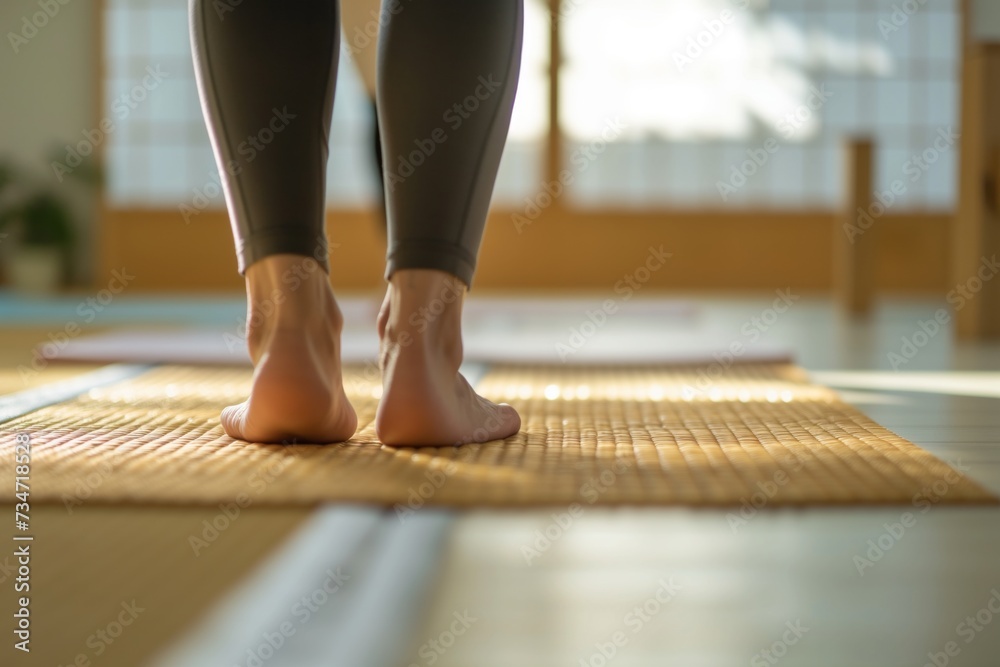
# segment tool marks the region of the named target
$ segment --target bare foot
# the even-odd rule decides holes
[[[462,360],[461,307],[466,287],[461,281],[447,273],[433,270],[398,270],[393,275],[377,321],[381,344],[380,364],[382,369],[383,391],[377,412],[375,425],[378,437],[385,444],[406,446],[429,445],[445,446],[501,439],[516,433],[520,427],[520,418],[515,410],[507,404],[498,405],[478,396],[458,370]]]
[[[251,265],[246,272],[248,296],[248,349],[255,368],[250,396],[243,403],[225,408],[220,417],[225,432],[232,437],[253,442],[282,442],[327,443],[348,440],[356,431],[357,417],[344,392],[340,356],[340,338],[343,322],[325,271],[312,258],[301,255],[281,254],[267,257]]]

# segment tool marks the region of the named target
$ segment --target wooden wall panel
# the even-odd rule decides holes
[[[672,254],[661,269],[653,272],[644,287],[655,289],[757,290],[784,287],[822,292],[832,288],[833,245],[829,231],[837,216],[827,212],[703,212],[641,213],[625,211],[572,212],[562,209],[545,213],[519,232],[509,212],[495,211],[488,222],[475,285],[476,289],[612,289],[616,282],[645,263],[651,246]],[[97,286],[107,282],[111,268],[135,268],[134,290],[243,290],[243,279],[237,274],[230,228],[225,212],[204,212],[187,225],[176,211],[148,210],[104,211],[102,227],[107,239]],[[894,216],[882,217],[876,264],[875,284],[879,290],[914,292],[944,292],[948,282],[948,215]],[[383,284],[385,241],[372,213],[357,211],[328,214],[333,284],[339,288],[355,290],[380,289]]]

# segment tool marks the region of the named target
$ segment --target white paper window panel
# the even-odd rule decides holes
[[[178,39],[177,35],[189,36],[187,1],[176,3],[180,6],[170,7],[155,6],[145,11],[148,23],[148,39],[145,52],[152,59],[159,57],[190,53],[190,39]]]
[[[586,207],[630,200],[649,204],[743,206],[749,202],[770,206],[837,205],[842,199],[842,147],[846,135],[872,136],[876,144],[876,164],[895,162],[911,147],[901,146],[896,134],[927,125],[954,125],[957,121],[957,42],[953,39],[957,18],[955,0],[934,0],[910,17],[906,25],[883,36],[877,22],[890,19],[896,2],[819,2],[807,0],[771,0],[768,16],[773,19],[771,32],[785,57],[807,69],[802,72],[817,83],[826,80],[834,94],[818,114],[822,124],[813,135],[787,141],[779,137],[782,148],[763,169],[723,202],[714,188],[707,198],[705,184],[717,182],[717,172],[729,170],[731,163],[714,159],[716,147],[725,146],[728,155],[761,146],[766,136],[748,136],[738,148],[719,137],[696,142],[662,139],[662,148],[647,149],[645,164],[654,177],[642,179],[623,167],[617,151],[609,151],[599,164],[570,186],[567,198],[574,204]],[[633,99],[627,89],[609,97],[594,82],[616,67],[615,63],[596,63],[584,50],[591,47],[585,30],[566,28],[569,73],[563,77],[563,123],[580,128],[589,124],[565,118],[579,108],[601,108],[603,114],[611,116],[618,101]],[[900,208],[930,205],[927,181],[920,179],[900,199]],[[934,180],[934,206],[954,204],[954,178]],[[850,42],[864,45],[862,65],[845,69]],[[888,166],[875,169],[876,188],[892,183]],[[697,90],[675,94],[678,105],[698,103]],[[631,74],[623,63],[617,74],[619,81],[629,81]],[[607,0],[581,0],[580,6],[611,5]],[[621,142],[628,150],[642,151],[642,143]],[[664,85],[680,92],[676,80],[666,77]],[[758,133],[762,119],[756,116],[751,123]],[[697,154],[682,160],[671,159],[696,150]],[[573,68],[573,59],[591,69]],[[588,122],[596,137],[598,123]],[[731,130],[733,121],[720,121]],[[700,86],[718,84],[709,80]],[[896,151],[885,157],[881,151]],[[788,32],[792,26],[801,34]]]
[[[112,205],[180,204],[189,202],[195,189],[203,189],[217,169],[205,129],[192,67],[186,2],[153,2],[129,4],[126,0],[108,0],[105,18],[105,56],[109,78],[105,83],[105,116],[117,124],[107,152],[108,198]],[[368,96],[350,60],[342,53],[339,60],[338,77],[331,128],[326,201],[333,207],[365,206],[375,201],[377,186],[372,143],[373,112]],[[529,141],[509,142],[500,170],[494,195],[495,202],[516,202],[534,193],[541,180],[539,166],[542,154],[542,138],[538,136]],[[121,119],[111,105],[143,80],[145,66],[160,63],[169,76]],[[526,33],[539,34],[540,11],[529,12],[532,25],[526,27]],[[220,195],[210,199],[210,208],[224,208],[224,198]],[[515,113],[524,113],[522,95]],[[535,53],[539,49],[529,45],[525,53]],[[538,109],[530,109],[531,115],[544,116]]]
[[[837,201],[841,194],[831,186],[839,181],[840,171],[829,166],[836,163],[841,141],[827,141],[811,158],[789,144],[727,202],[720,202],[714,174],[728,166],[715,155],[732,155],[760,143],[750,140],[738,147],[710,139],[695,144],[622,142],[606,152],[607,167],[597,161],[568,188],[568,199],[584,205],[625,204],[699,204],[742,205],[748,201],[779,206]],[[894,80],[873,82],[848,78],[830,79],[837,92],[822,110],[822,135],[868,130],[879,140],[879,131],[902,122],[945,126],[957,122],[957,85],[954,79],[956,43],[949,37],[956,22],[951,1],[935,2],[943,11],[914,15],[909,26],[883,39],[870,23],[839,7],[820,12],[803,2],[771,2],[773,14],[787,6],[786,18],[799,25],[823,23],[838,40],[861,34],[877,37],[891,53],[896,64],[905,62],[912,36],[920,29],[919,17],[933,25],[932,48],[921,44],[920,58],[937,58],[936,69],[951,73],[951,79],[922,82],[905,79],[902,67],[893,68]],[[160,201],[190,198],[191,189],[206,183],[204,164],[206,135],[191,72],[174,64],[172,75],[122,120],[109,113],[117,128],[108,145],[128,141],[139,143],[133,151],[108,151],[109,162],[128,158],[131,169],[109,163],[109,195],[113,202],[136,202],[149,195]],[[328,199],[331,205],[365,205],[375,197],[375,179],[371,167],[371,111],[362,87],[347,59],[342,57],[331,136]],[[141,72],[142,58],[161,56],[190,61],[186,8],[164,7],[122,9],[124,2],[110,2],[107,19],[109,73]],[[516,203],[535,192],[540,182],[541,142],[510,142],[503,158],[493,202]],[[147,143],[157,124],[167,120],[190,123],[188,147]],[[954,178],[937,178],[926,188],[938,206],[954,200]],[[109,80],[108,104],[141,81],[139,76]],[[877,100],[865,118],[864,92],[874,90]],[[937,165],[941,169],[955,168],[953,159]],[[889,176],[877,170],[879,183]],[[221,195],[212,204],[223,206]],[[870,10],[862,18],[874,17]]]
[[[959,118],[958,109],[960,91],[958,81],[953,79],[951,80],[933,80],[926,82],[924,98],[927,110],[926,121],[927,126],[944,127],[951,125],[957,126]]]

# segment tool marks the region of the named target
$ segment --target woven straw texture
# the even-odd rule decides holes
[[[413,508],[425,505],[488,506],[645,504],[707,506],[912,503],[919,493],[939,502],[994,503],[996,498],[937,458],[868,419],[828,389],[809,383],[802,370],[789,364],[744,364],[729,366],[495,366],[478,385],[484,396],[516,406],[523,417],[521,432],[505,440],[457,447],[389,448],[377,443],[372,422],[380,390],[377,368],[346,368],[344,380],[363,426],[350,442],[330,445],[246,443],[226,437],[217,419],[221,408],[245,398],[250,384],[249,369],[166,366],[2,424],[4,452],[14,447],[10,432],[28,432],[32,443],[31,497],[37,502],[217,504],[312,504],[327,501],[362,501]],[[13,488],[13,468],[0,467],[0,484]]]

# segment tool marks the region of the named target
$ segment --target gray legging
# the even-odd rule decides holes
[[[425,268],[445,271],[471,285],[491,194],[509,126],[520,65],[524,0],[383,0],[378,41],[377,112],[381,136],[389,230],[386,280],[398,269]],[[272,254],[287,253],[312,256],[329,272],[324,222],[326,162],[340,42],[338,0],[190,0],[192,42],[201,103],[224,184],[241,274],[253,263]]]

